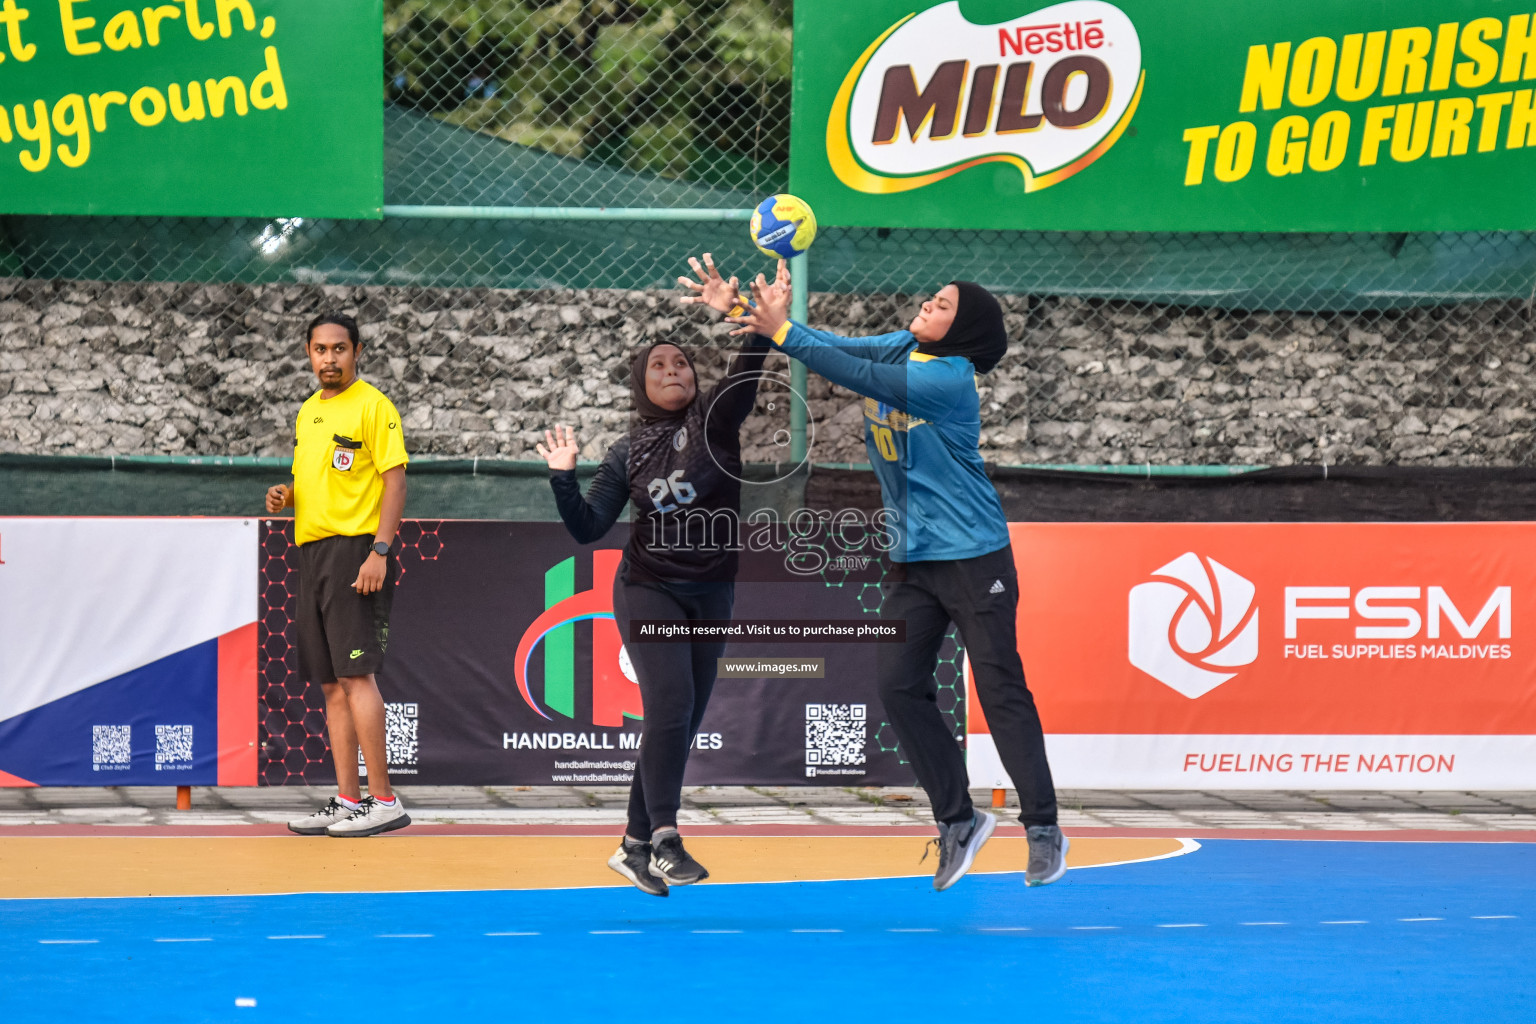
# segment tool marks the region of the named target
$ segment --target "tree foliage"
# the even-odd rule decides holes
[[[392,102],[429,112],[450,122],[518,143],[628,169],[758,192],[782,187],[788,158],[792,0],[387,0],[385,28],[387,92]]]

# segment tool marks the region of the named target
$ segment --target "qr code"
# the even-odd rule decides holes
[[[193,725],[156,725],[156,771],[171,767],[190,765],[193,760]]]
[[[93,725],[92,730],[92,753],[93,771],[130,768],[132,759],[131,746],[131,725]]]
[[[807,703],[806,708],[806,765],[861,765],[866,763],[867,709],[865,704],[833,704]]]
[[[418,752],[418,703],[386,703],[386,763],[390,766],[411,766],[417,764]]]
[[[418,761],[418,704],[414,702],[385,702],[386,717],[385,722],[386,764],[391,772],[399,770],[406,774],[416,774],[414,767]],[[368,773],[366,764],[360,748],[358,754],[358,767],[360,775],[366,778]]]

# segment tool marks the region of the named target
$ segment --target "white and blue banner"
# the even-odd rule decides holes
[[[255,784],[256,569],[258,525],[255,519],[0,518],[0,785],[136,785]]]

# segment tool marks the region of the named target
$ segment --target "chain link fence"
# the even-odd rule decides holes
[[[353,310],[365,324],[365,373],[401,404],[414,449],[426,454],[528,459],[545,425],[574,421],[592,459],[627,425],[626,351],[661,338],[705,348],[704,377],[723,364],[730,340],[674,303],[687,257],[709,249],[728,274],[770,270],[738,220],[676,221],[675,211],[744,211],[787,184],[792,45],[790,0],[390,0],[386,4],[386,201],[392,213],[380,222],[0,217],[0,451],[142,454],[286,454],[292,411],[313,385],[300,351],[302,325],[323,308]],[[998,464],[1288,464],[1293,462],[1511,465],[1531,463],[1536,237],[1525,233],[1396,235],[1043,233],[824,228],[810,257],[811,322],[850,334],[904,327],[921,297],[954,277],[980,281],[1002,296],[1015,346],[983,384],[983,453]],[[815,462],[865,462],[858,402],[812,376],[809,392]],[[420,207],[653,208],[654,219],[425,218]],[[749,460],[783,463],[790,401],[769,387],[747,429]]]

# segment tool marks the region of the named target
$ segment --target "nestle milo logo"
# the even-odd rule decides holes
[[[956,0],[897,21],[867,47],[846,76],[834,102],[827,128],[827,151],[834,173],[849,187],[866,193],[895,193],[920,188],[985,162],[1013,165],[1023,177],[1025,191],[1038,191],[1081,171],[1115,144],[1139,102],[1143,78],[1140,41],[1131,20],[1114,5],[1098,0],[1073,0],[997,24],[977,26],[964,17]]]

